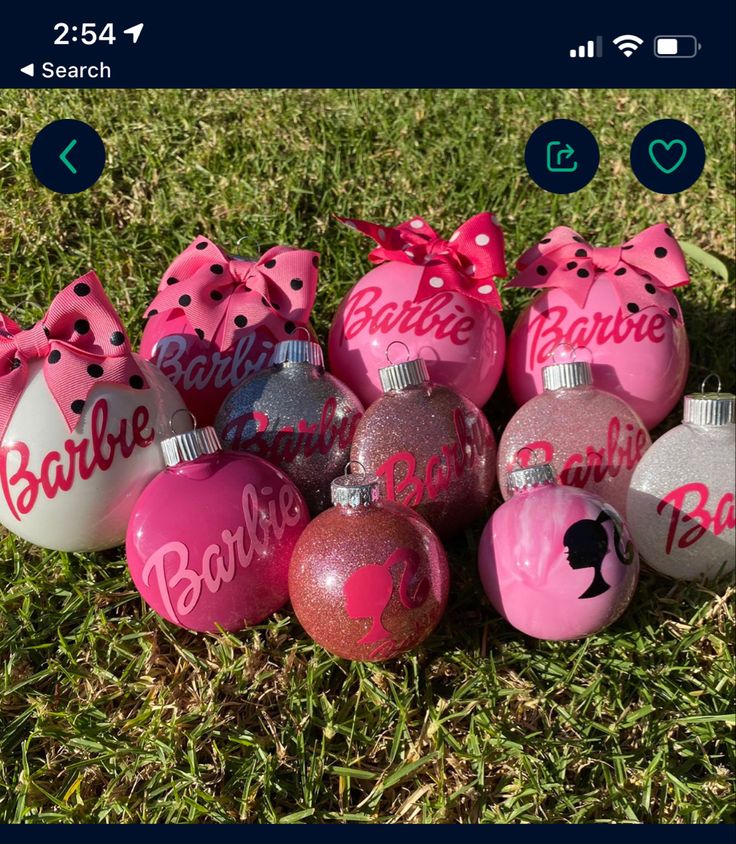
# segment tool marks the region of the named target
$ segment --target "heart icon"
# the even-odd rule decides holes
[[[650,142],[648,149],[649,156],[657,168],[662,172],[666,174],[671,174],[681,165],[685,158],[687,151],[687,145],[682,139],[675,139],[667,143],[662,139],[656,139]],[[663,147],[664,153],[661,150],[659,154],[662,158],[665,153],[669,153],[675,147],[679,147],[681,150],[679,157],[671,166],[665,166],[665,164],[672,161],[673,155],[668,155],[664,160],[664,164],[658,158],[654,148],[658,146]]]

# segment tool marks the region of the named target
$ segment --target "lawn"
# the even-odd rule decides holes
[[[583,641],[556,644],[527,639],[498,618],[482,594],[474,562],[481,524],[450,545],[453,579],[449,608],[439,628],[418,653],[378,667],[333,659],[308,639],[287,609],[262,626],[236,635],[199,636],[176,629],[147,610],[130,582],[122,549],[88,556],[42,551],[2,531],[0,546],[0,821],[219,821],[324,822],[623,821],[734,822],[734,587],[675,583],[645,572],[631,609],[607,631]],[[143,312],[168,261],[200,232],[245,255],[275,241],[310,246],[324,256],[314,322],[324,340],[332,314],[351,284],[368,268],[369,241],[333,222],[334,212],[395,224],[419,212],[446,236],[473,212],[492,210],[505,227],[509,263],[556,224],[567,224],[599,243],[614,244],[656,221],[667,220],[677,236],[726,259],[732,271],[729,281],[693,262],[691,287],[679,290],[693,351],[690,389],[713,370],[734,390],[734,94],[716,91],[390,91],[148,92],[3,91],[0,95],[0,308],[25,326],[40,318],[54,292],[93,266],[138,342]],[[62,197],[41,188],[30,171],[27,152],[37,130],[63,116],[87,120],[105,139],[109,163],[96,187],[78,196]],[[702,177],[689,192],[671,197],[653,195],[630,172],[627,148],[640,127],[659,117],[683,118],[701,133],[709,157]],[[539,123],[554,116],[578,119],[594,131],[601,149],[601,166],[593,182],[571,197],[546,194],[529,181],[523,163],[524,141]],[[497,433],[513,409],[503,384],[487,409]],[[503,294],[507,329],[528,295],[510,289]],[[656,434],[678,423],[677,410]]]

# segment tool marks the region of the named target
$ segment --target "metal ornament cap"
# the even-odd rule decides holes
[[[170,467],[186,462],[190,462],[204,455],[211,454],[222,451],[222,446],[214,428],[208,425],[207,427],[198,428],[163,439],[160,443],[166,465]]]
[[[291,339],[278,342],[275,347],[271,361],[271,366],[287,363],[307,363],[324,368],[324,355],[320,345],[310,340]]]
[[[384,393],[400,391],[412,386],[418,386],[430,381],[426,362],[422,357],[390,365],[378,370],[379,377]]]
[[[564,388],[572,388],[580,386],[588,386],[593,384],[592,368],[588,361],[568,361],[542,367],[542,377],[544,389],[552,391]]]
[[[379,484],[378,478],[374,475],[368,474],[349,474],[334,479],[331,484],[331,500],[333,505],[352,507],[368,506],[377,503],[380,497]]]
[[[547,485],[553,485],[557,484],[557,477],[551,464],[545,463],[522,468],[515,469],[508,473],[507,480],[507,489],[510,495],[520,491],[528,490],[534,488]]]
[[[732,423],[736,420],[736,395],[730,393],[716,392],[687,394],[684,398],[683,409],[683,422],[704,427],[714,427],[726,425]]]

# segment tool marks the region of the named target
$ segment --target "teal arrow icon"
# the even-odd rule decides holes
[[[561,141],[554,140],[547,143],[546,151],[546,164],[548,172],[573,172],[577,170],[578,165],[578,161],[573,161],[571,166],[562,166],[562,159],[564,157],[569,161],[575,151],[573,147],[567,142],[563,148]],[[556,147],[557,147],[555,156],[556,162],[553,164],[552,157]]]
[[[77,143],[77,139],[73,139],[61,153],[60,152],[59,158],[66,167],[70,170],[72,174],[76,174],[77,170],[71,162],[67,158],[68,153],[72,150]]]

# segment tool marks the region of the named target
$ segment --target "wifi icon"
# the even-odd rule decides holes
[[[643,39],[635,35],[629,34],[625,34],[615,37],[612,42],[628,59],[639,47],[643,43]]]

